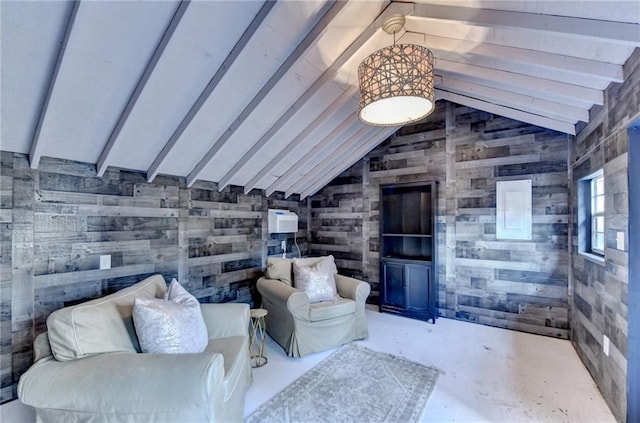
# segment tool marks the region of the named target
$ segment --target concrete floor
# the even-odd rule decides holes
[[[423,422],[611,422],[615,421],[597,388],[569,342],[561,340],[440,318],[435,325],[428,323],[385,314],[369,309],[367,313],[370,335],[369,339],[358,342],[372,349],[402,356],[414,361],[435,366],[442,370],[424,415]],[[277,344],[268,337],[266,347],[268,365],[254,370],[254,380],[246,395],[245,415],[249,415],[258,407],[335,350],[326,351],[299,359],[288,358]],[[35,421],[32,410],[16,401],[0,406],[0,420],[4,423],[30,423]]]

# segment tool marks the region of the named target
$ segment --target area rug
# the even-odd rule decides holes
[[[261,406],[247,418],[246,423],[353,422],[392,422],[405,423],[419,421],[432,392],[439,373],[438,369],[413,362],[398,356],[374,351],[355,344],[348,344],[337,351],[303,375],[270,400]]]

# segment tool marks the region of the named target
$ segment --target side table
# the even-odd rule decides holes
[[[259,309],[250,309],[251,324],[250,343],[249,347],[252,366],[255,368],[264,366],[268,360],[264,353],[266,330],[266,322],[265,318],[268,313],[266,309],[259,308]]]

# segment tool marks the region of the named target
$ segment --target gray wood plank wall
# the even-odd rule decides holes
[[[142,173],[109,169],[103,178],[96,177],[95,165],[43,158],[37,171],[30,169],[26,156],[2,151],[0,155],[0,223],[2,227],[0,253],[0,403],[16,398],[16,388],[19,377],[32,362],[32,344],[35,336],[46,330],[46,319],[51,312],[62,307],[105,295],[130,285],[152,274],[161,273],[167,281],[177,277],[201,302],[237,302],[254,303],[257,299],[254,285],[268,256],[281,254],[280,240],[287,241],[289,257],[296,253],[293,234],[267,234],[266,215],[267,208],[289,209],[299,215],[298,245],[305,255],[307,247],[308,206],[297,197],[284,201],[282,192],[266,198],[261,190],[255,190],[245,195],[241,187],[229,186],[219,193],[216,184],[199,182],[189,189],[182,179],[160,176],[150,185]],[[111,269],[99,270],[100,255],[111,256]]]
[[[627,317],[628,310],[627,299],[629,282],[628,271],[628,221],[629,217],[628,200],[628,136],[627,127],[640,112],[640,49],[636,50],[624,67],[624,84],[611,84],[605,92],[605,105],[592,108],[590,123],[579,132],[572,144],[571,153],[572,193],[571,245],[572,291],[571,338],[577,352],[596,382],[605,399],[619,422],[627,422],[627,337],[629,324],[640,325],[640,322],[628,322]],[[579,253],[577,216],[578,192],[578,180],[600,169],[604,169],[605,187],[605,251],[604,264],[591,260]],[[604,334],[610,339],[610,354],[605,356],[602,346]],[[618,248],[616,238],[618,233],[622,233],[625,241],[622,248]]]
[[[311,199],[311,252],[335,255],[341,271],[367,280],[371,284],[375,303],[379,290],[379,184],[434,179],[439,181],[437,236],[439,263],[439,313],[444,316],[490,325],[563,338],[568,338],[568,225],[569,215],[568,192],[568,139],[565,135],[501,117],[439,101],[436,110],[424,123],[404,128],[331,183]],[[495,234],[496,180],[533,179],[533,241],[498,241]]]

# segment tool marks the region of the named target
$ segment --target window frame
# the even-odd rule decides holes
[[[605,220],[606,209],[604,201],[604,197],[606,197],[606,191],[605,187],[606,183],[604,172],[602,168],[586,176],[579,179],[577,187],[578,191],[577,221],[578,243],[578,253],[597,263],[604,264],[606,243],[604,234],[606,233]],[[602,249],[593,246],[597,243],[596,239],[598,234],[602,234]],[[602,230],[598,232],[594,232],[598,229],[596,222],[597,217],[602,219]],[[602,180],[602,193],[598,192],[597,187],[598,180]],[[603,208],[598,211],[597,200],[598,197],[602,197],[601,203]]]
[[[604,185],[604,174],[601,170],[590,179],[590,204],[589,215],[591,224],[590,227],[590,236],[589,251],[593,254],[604,256],[604,239],[605,233],[604,229],[605,215],[605,206],[604,204],[606,191]],[[602,248],[598,248],[597,235],[602,233]],[[600,229],[596,222],[598,217],[602,218],[602,231],[597,230]],[[602,210],[598,210],[598,197],[602,197]],[[602,193],[597,190],[598,181],[602,181]]]

